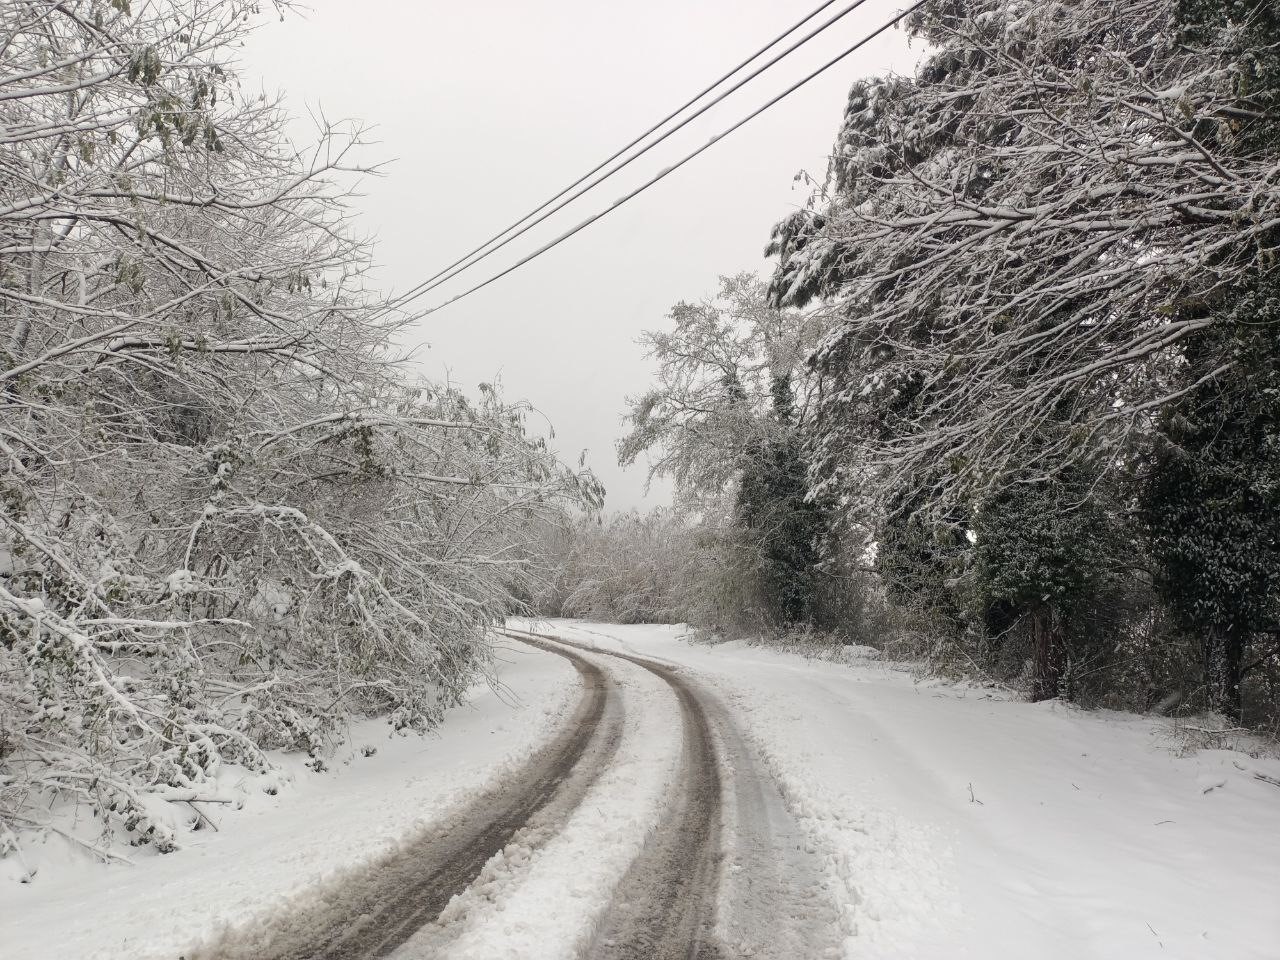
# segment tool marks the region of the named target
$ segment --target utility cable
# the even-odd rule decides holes
[[[540,256],[617,209],[755,118],[898,23],[907,16],[924,6],[930,0],[917,0],[873,31],[730,127],[672,165],[665,168],[643,184],[614,202],[610,206],[562,234],[495,275],[441,303],[422,312],[419,316],[425,316],[438,311],[480,290]],[[402,301],[407,302],[427,291],[423,290]]]
[[[474,266],[547,219],[660,144],[765,71],[863,4],[867,0],[855,0],[827,20],[659,137],[559,203],[561,199],[706,95],[832,4],[836,0],[827,0],[787,30],[761,48],[687,102],[551,198],[462,257],[401,295],[393,298],[379,311],[379,315],[408,303]],[[528,222],[540,213],[540,217]]]

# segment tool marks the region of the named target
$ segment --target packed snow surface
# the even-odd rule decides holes
[[[550,960],[573,957],[585,946],[610,901],[610,894],[653,830],[658,829],[664,798],[672,787],[682,742],[676,697],[662,680],[642,668],[615,658],[594,657],[621,688],[625,728],[615,756],[585,797],[548,839],[535,835],[523,842],[519,838],[492,860],[476,884],[447,908],[440,921],[461,928],[448,930],[450,944],[443,954],[452,960]],[[435,960],[442,955],[429,929],[394,953],[395,960]]]

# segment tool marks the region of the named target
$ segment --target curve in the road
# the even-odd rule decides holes
[[[657,829],[616,890],[606,916],[585,956],[593,960],[716,960],[726,955],[714,931],[721,853],[722,795],[721,768],[710,721],[697,690],[672,667],[647,658],[582,645],[558,636],[513,631],[508,634],[531,642],[543,640],[631,662],[658,676],[672,688],[680,705],[683,724],[683,745],[680,780]]]
[[[189,960],[361,960],[387,956],[423,926],[435,920],[451,899],[472,883],[492,856],[503,849],[520,830],[553,808],[563,817],[578,803],[608,763],[621,737],[620,708],[606,709],[620,698],[606,672],[575,652],[531,635],[515,638],[569,660],[577,670],[585,692],[565,729],[519,770],[477,798],[448,822],[423,833],[376,863],[359,869],[316,895],[308,896],[301,906],[258,927],[231,931],[215,944],[187,954]]]

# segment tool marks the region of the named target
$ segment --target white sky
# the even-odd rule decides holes
[[[329,119],[356,118],[376,128],[364,163],[390,162],[382,178],[367,180],[357,204],[361,228],[377,236],[378,284],[398,292],[432,275],[572,182],[816,6],[819,0],[471,0],[310,0],[310,11],[262,26],[245,51],[248,81],[285,94],[295,115],[321,109]],[[500,378],[509,398],[527,398],[555,425],[557,449],[571,461],[583,450],[609,491],[609,510],[662,502],[670,492],[660,483],[644,498],[645,469],[618,469],[613,448],[628,396],[644,391],[652,370],[635,341],[642,329],[661,327],[672,304],[713,293],[719,275],[769,267],[761,255],[772,224],[805,201],[808,188],[792,179],[801,168],[821,177],[851,81],[866,74],[909,70],[918,58],[897,30],[890,31],[614,213],[501,281],[423,320],[415,335],[424,372],[473,390],[478,382]],[[877,26],[900,7],[900,0],[871,0],[607,183],[422,301],[434,304],[494,273],[610,203],[736,121]],[[843,6],[841,2],[815,19],[815,25]]]

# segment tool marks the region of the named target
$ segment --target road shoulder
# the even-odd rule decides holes
[[[563,726],[580,697],[576,671],[564,658],[514,643],[503,644],[499,654],[500,692],[481,687],[469,703],[451,711],[439,729],[427,737],[389,735],[387,725],[375,721],[353,726],[351,739],[320,774],[302,765],[306,757],[281,757],[280,785],[239,772],[226,788],[243,799],[243,805],[200,805],[211,823],[187,835],[183,850],[162,857],[145,848],[131,852],[135,864],[100,864],[53,841],[36,852],[41,868],[33,884],[0,883],[0,953],[26,960],[88,960],[170,958],[221,929],[288,906],[347,870],[385,855],[409,832],[446,815],[523,762]],[[377,750],[365,757],[364,745]]]

